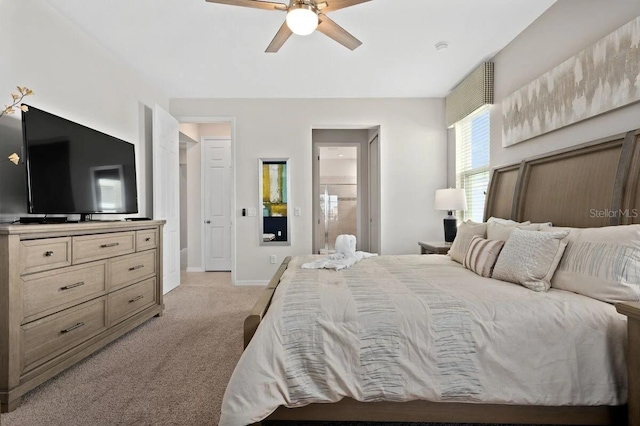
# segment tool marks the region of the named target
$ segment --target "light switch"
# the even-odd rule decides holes
[[[256,212],[256,208],[248,208],[248,216],[253,217],[255,217],[257,213]]]
[[[301,208],[297,207],[294,210],[294,215],[297,216],[301,216]]]

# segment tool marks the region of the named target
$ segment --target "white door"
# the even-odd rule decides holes
[[[230,206],[231,164],[231,140],[203,139],[203,178],[204,200],[203,217],[204,221],[205,271],[231,271],[231,210]]]
[[[370,252],[375,253],[380,253],[379,241],[379,231],[380,227],[379,208],[380,201],[379,200],[379,139],[377,135],[369,144],[369,217],[369,232]]]
[[[153,115],[153,196],[154,219],[166,220],[162,239],[163,265],[163,294],[168,292],[180,285],[180,211],[179,188],[179,124],[177,120],[159,106],[155,105]]]

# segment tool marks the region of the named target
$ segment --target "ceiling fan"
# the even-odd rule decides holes
[[[256,0],[206,0],[207,2],[239,6],[268,10],[275,10],[287,12],[286,20],[278,31],[266,50],[267,53],[277,53],[293,33],[300,35],[307,35],[313,33],[316,29],[320,32],[351,50],[355,49],[363,43],[326,16],[326,13],[367,2],[372,0],[291,0],[289,6],[284,3]]]

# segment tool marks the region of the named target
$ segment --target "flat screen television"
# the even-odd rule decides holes
[[[137,189],[134,146],[135,145],[28,105],[28,111],[22,113],[22,122],[27,178],[27,198],[28,212],[34,214],[81,214],[81,220],[86,220],[87,214],[117,214],[138,213]]]

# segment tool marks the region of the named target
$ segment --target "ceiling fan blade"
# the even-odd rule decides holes
[[[206,0],[207,2],[214,3],[254,8],[268,10],[287,10],[289,6],[283,3],[265,1],[253,0]]]
[[[320,23],[317,28],[317,30],[339,43],[351,50],[354,50],[363,43],[360,41],[329,18],[323,14],[319,14]]]
[[[287,25],[286,20],[278,31],[273,39],[267,48],[265,52],[270,53],[275,53],[279,51],[279,50],[292,34],[292,32]]]
[[[326,3],[329,5],[320,8],[323,13],[331,12],[337,10],[356,5],[367,2],[372,0],[326,0],[324,1],[318,2],[320,6],[322,3]]]

